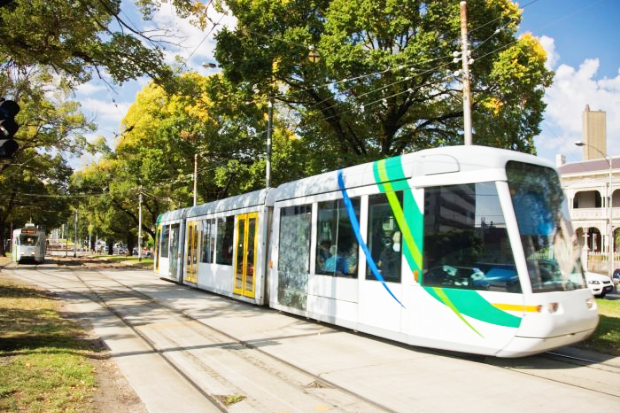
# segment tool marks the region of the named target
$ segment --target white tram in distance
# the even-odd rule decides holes
[[[155,272],[164,278],[241,300],[326,322],[412,345],[501,357],[518,357],[542,352],[586,339],[599,323],[596,303],[587,287],[580,261],[580,248],[569,220],[566,201],[553,165],[539,157],[476,145],[431,149],[318,175],[271,188],[161,215],[158,222]]]
[[[27,223],[23,228],[13,230],[12,247],[12,260],[18,263],[31,262],[38,264],[43,263],[45,258],[47,243],[45,230],[31,223]]]

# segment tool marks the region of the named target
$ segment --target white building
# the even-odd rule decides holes
[[[570,213],[573,224],[584,250],[584,262],[586,258],[588,269],[603,273],[608,273],[608,255],[611,246],[615,259],[619,258],[617,253],[620,243],[616,241],[610,244],[610,239],[617,240],[620,221],[620,165],[620,157],[616,158],[607,156],[606,131],[606,119],[605,112],[599,111],[592,111],[587,104],[583,116],[583,125],[582,132],[584,161],[567,164],[563,164],[563,158],[558,156],[557,164],[563,189],[568,199]],[[618,268],[620,264],[614,261],[613,269]],[[613,229],[613,237],[611,234],[610,221]],[[610,194],[612,200],[610,205]]]
[[[607,257],[609,245],[609,222],[611,212],[614,234],[613,238],[617,240],[620,222],[620,158],[608,158],[567,164],[560,166],[559,171],[563,189],[568,199],[569,209],[573,224],[581,241],[582,245],[587,246],[587,250],[591,256],[603,255],[606,257],[588,259],[588,269],[607,273]],[[610,167],[608,159],[612,161],[612,210],[609,209],[609,200]],[[620,243],[615,242],[613,251],[617,254]],[[614,268],[620,266],[616,264]]]

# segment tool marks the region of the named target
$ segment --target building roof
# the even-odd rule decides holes
[[[577,173],[584,173],[602,171],[609,171],[609,164],[607,159],[597,159],[595,160],[591,160],[566,164],[559,167],[558,170],[561,176],[562,175]],[[612,162],[612,169],[620,169],[620,157],[618,158],[611,158]]]

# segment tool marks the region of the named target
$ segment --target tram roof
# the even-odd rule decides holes
[[[158,222],[167,222],[181,219],[185,218],[186,213],[188,209],[189,208],[184,208],[175,210],[171,211],[168,211],[160,215]]]
[[[514,151],[483,146],[470,145],[466,146],[452,146],[429,149],[402,155],[401,162],[404,178],[420,177],[436,175],[493,170],[505,170],[506,163],[511,160],[539,165],[556,169],[552,162],[539,157]],[[272,205],[277,201],[338,191],[338,171],[330,171],[322,174],[283,184],[276,188],[263,189],[196,206],[167,212],[160,216],[159,222],[164,222],[204,215],[238,210],[267,204]],[[374,161],[365,164],[349,167],[342,170],[346,188],[352,188],[377,184],[374,171]]]
[[[268,194],[270,190],[266,189],[259,190],[244,194],[235,196],[221,200],[215,201],[189,208],[188,208],[186,216],[187,218],[209,214],[231,211],[263,205],[268,201]]]
[[[406,178],[455,173],[471,172],[494,169],[504,170],[507,162],[511,160],[555,168],[551,162],[539,157],[514,151],[483,146],[470,145],[466,146],[452,146],[429,149],[402,155],[401,160],[402,168]],[[323,174],[283,184],[278,187],[275,194],[275,201],[338,191],[338,171],[332,171]],[[353,188],[377,184],[373,170],[375,162],[363,164],[342,169],[346,188]]]

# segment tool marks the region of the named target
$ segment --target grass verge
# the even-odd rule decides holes
[[[94,367],[89,358],[103,357],[103,349],[98,340],[90,341],[84,337],[84,331],[75,323],[62,317],[58,311],[59,304],[44,293],[26,286],[17,284],[5,276],[0,275],[0,412],[80,412],[96,410],[93,399],[96,384]]]
[[[136,266],[147,267],[152,267],[154,262],[153,258],[144,258],[144,256],[140,262],[138,256],[127,256],[119,255],[121,256],[107,255],[102,255],[100,256],[94,256],[92,257],[103,259],[110,262],[126,262]]]
[[[596,299],[599,313],[599,325],[593,334],[586,340],[578,344],[579,347],[615,356],[620,356],[620,300]]]

